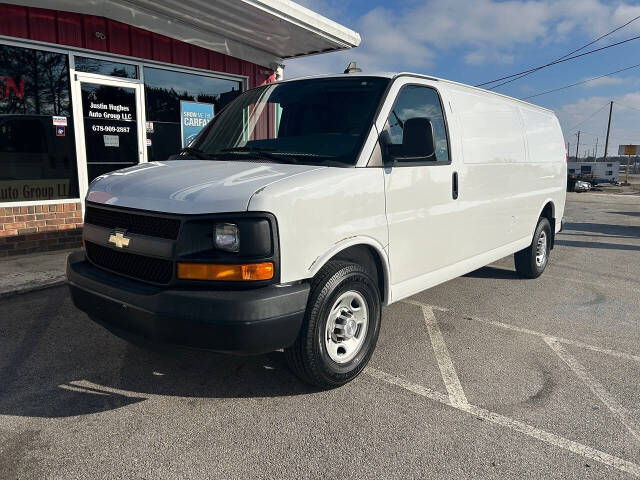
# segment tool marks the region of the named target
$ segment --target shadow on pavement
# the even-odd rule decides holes
[[[615,235],[629,237],[636,237],[640,238],[640,226],[626,225],[591,223],[585,223],[567,222],[564,227],[566,231],[590,232],[595,233],[599,233],[607,235]]]
[[[39,417],[63,417],[102,412],[141,402],[152,395],[161,395],[196,398],[262,397],[305,394],[315,391],[301,382],[288,371],[281,352],[251,357],[243,357],[188,350],[150,351],[128,344],[94,323],[72,306],[66,287],[57,287],[35,293],[14,296],[0,300],[2,311],[11,313],[0,318],[0,414]]]
[[[464,277],[477,278],[484,278],[507,279],[522,279],[515,270],[511,270],[489,266],[486,266],[464,275]]]
[[[614,250],[635,251],[640,251],[640,246],[624,244],[606,243],[602,242],[582,241],[567,240],[561,239],[555,240],[555,244],[565,246],[583,248],[608,249]]]
[[[612,211],[611,211],[610,211],[606,213],[613,214],[623,215],[635,217],[640,217],[640,212],[633,211],[633,212]]]

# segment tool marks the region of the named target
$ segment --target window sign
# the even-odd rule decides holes
[[[180,106],[182,147],[187,147],[214,116],[214,104],[184,101],[181,101]]]
[[[116,86],[97,83],[82,82],[81,87],[81,94],[83,109],[83,116],[88,177],[90,181],[101,174],[137,164],[139,160],[139,152],[136,111],[136,90],[132,87]]]
[[[165,160],[170,156],[176,154],[185,143],[182,133],[183,122],[180,101],[213,105],[213,112],[215,116],[241,92],[241,81],[211,76],[180,72],[160,68],[144,67],[145,100],[147,127],[146,136],[152,141],[151,145],[147,144],[147,153],[149,161],[160,161]]]

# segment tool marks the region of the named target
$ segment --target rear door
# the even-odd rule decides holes
[[[455,245],[460,240],[459,227],[456,223],[457,212],[456,171],[452,157],[448,126],[441,93],[434,82],[421,82],[416,79],[408,78],[397,80],[391,91],[397,91],[394,101],[381,126],[381,143],[390,144],[386,150],[392,152],[402,144],[404,122],[411,118],[428,118],[433,125],[435,157],[427,161],[423,159],[413,160],[400,158],[394,161],[393,166],[385,168],[386,210],[389,232],[389,253],[393,283],[396,287],[394,293],[394,299],[426,288],[432,283],[428,275],[462,260]]]

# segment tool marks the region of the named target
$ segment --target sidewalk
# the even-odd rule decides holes
[[[66,258],[73,250],[58,250],[60,251],[38,253],[0,259],[0,298],[12,294],[23,293],[65,283],[65,276]]]

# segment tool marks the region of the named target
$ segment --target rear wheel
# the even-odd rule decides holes
[[[316,276],[312,282],[310,295],[302,327],[296,342],[285,350],[285,357],[290,367],[296,375],[306,382],[321,388],[333,388],[344,384],[355,378],[365,367],[374,351],[379,333],[381,313],[381,302],[377,284],[368,271],[358,264],[344,261],[330,261]]]
[[[514,255],[516,271],[525,278],[536,278],[540,276],[546,268],[549,258],[552,232],[549,220],[542,216],[539,220],[530,246],[518,252]]]

